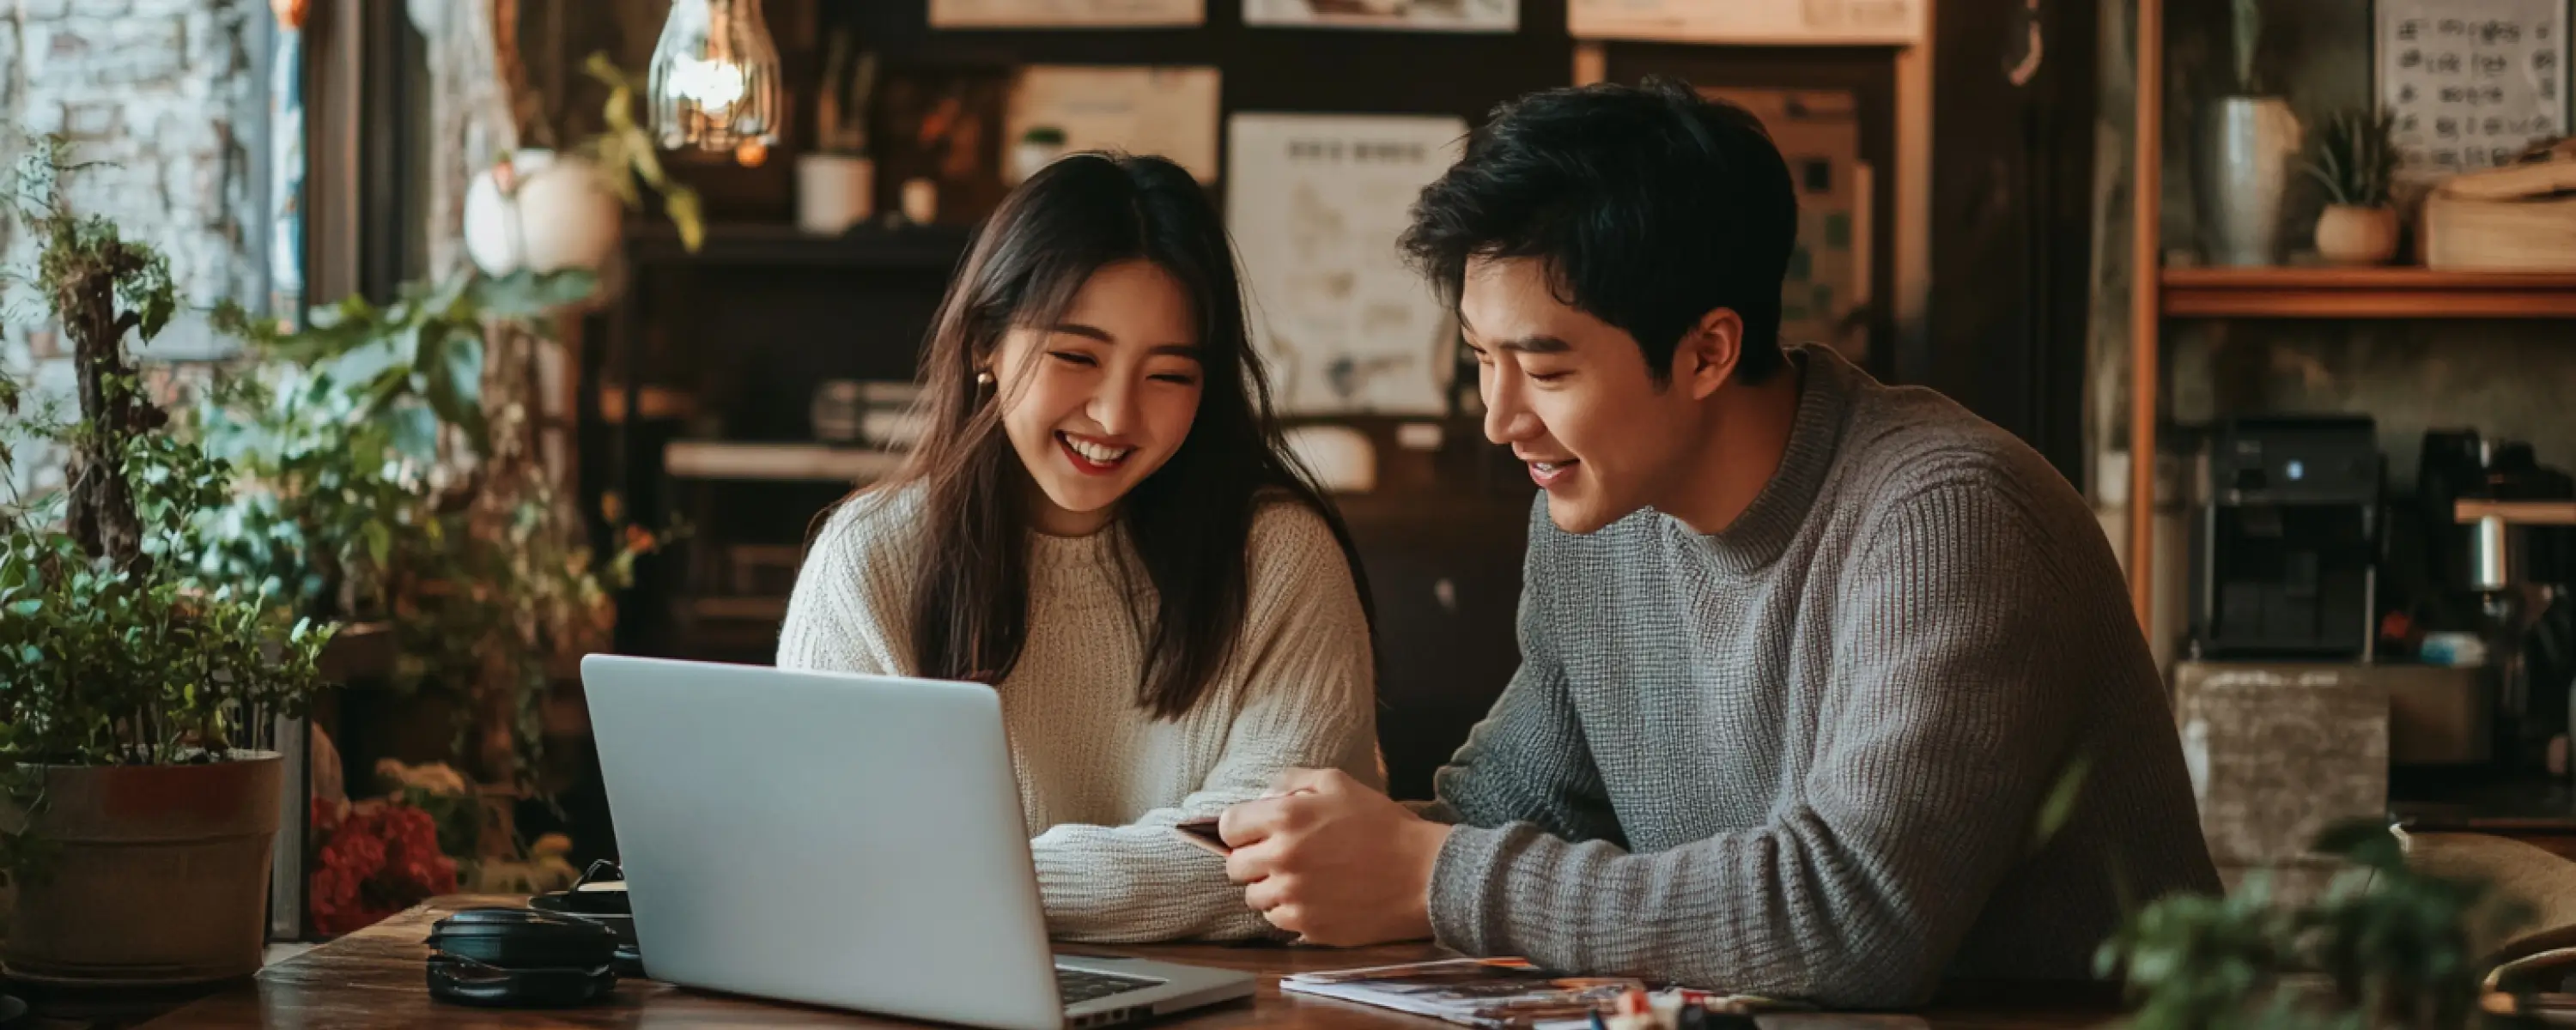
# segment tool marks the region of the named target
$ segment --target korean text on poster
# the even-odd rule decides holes
[[[2532,142],[2565,132],[2565,68],[2568,57],[2564,0],[2381,0],[2378,9],[2380,91],[2402,159],[2402,174],[2411,179],[2435,178],[2508,164]]]

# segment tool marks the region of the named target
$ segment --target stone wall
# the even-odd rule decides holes
[[[0,159],[16,160],[24,136],[60,132],[75,146],[75,158],[100,164],[77,172],[66,184],[65,195],[76,212],[111,217],[130,236],[149,241],[168,255],[183,309],[145,354],[184,362],[220,356],[230,348],[207,328],[204,312],[221,299],[254,302],[265,290],[268,235],[264,162],[268,51],[274,31],[268,4],[255,0],[0,0],[0,120],[10,131],[0,141]],[[12,324],[0,327],[0,361],[49,390],[68,389],[69,371],[53,333],[41,323],[42,310],[23,289],[12,295]],[[0,225],[0,259],[14,274],[33,269],[34,245],[13,225]],[[21,473],[30,480],[46,474],[39,462]]]

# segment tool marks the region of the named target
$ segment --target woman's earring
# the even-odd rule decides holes
[[[990,369],[983,369],[976,374],[975,381],[978,387],[991,387],[996,379]]]

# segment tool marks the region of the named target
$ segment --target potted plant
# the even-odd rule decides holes
[[[443,827],[438,840],[458,886],[470,892],[500,891],[566,865],[545,860],[549,840],[524,841],[516,828],[526,800],[560,789],[578,770],[549,760],[548,741],[581,723],[573,670],[580,655],[608,646],[614,591],[631,581],[634,561],[666,539],[605,514],[610,545],[595,554],[581,516],[561,496],[537,452],[534,366],[549,314],[594,292],[594,279],[582,270],[490,276],[469,268],[438,284],[408,284],[388,306],[353,297],[314,312],[307,327],[291,331],[231,308],[218,311],[217,326],[244,339],[252,358],[194,410],[191,428],[215,451],[241,466],[250,485],[203,520],[211,542],[203,560],[233,579],[267,584],[312,617],[388,626],[391,674],[369,684],[371,703],[340,710],[366,713],[360,752],[323,751],[354,785],[391,759],[440,763],[471,774],[462,797],[481,829],[469,840]],[[325,934],[354,928],[445,880],[369,865],[369,842],[402,827],[389,819],[359,818],[317,796],[313,812],[311,925]]]
[[[877,56],[872,52],[859,52],[853,61],[849,53],[851,42],[846,30],[834,31],[816,102],[816,136],[814,149],[796,157],[797,222],[801,230],[818,235],[837,236],[868,219],[874,211],[874,166],[868,150],[867,119],[877,72]]]
[[[1027,128],[1012,150],[1013,183],[1023,182],[1054,161],[1064,156],[1068,145],[1068,136],[1062,128],[1051,125],[1037,125]]]
[[[2362,821],[2329,829],[2316,848],[2348,863],[2324,897],[2310,904],[2276,905],[2259,876],[2223,899],[2180,894],[2160,900],[2133,915],[2096,957],[2103,975],[2123,974],[2136,1009],[2133,1030],[2314,1030],[2404,1027],[2420,1030],[2460,1030],[2476,1015],[2489,960],[2483,948],[2528,914],[2514,899],[2494,897],[2486,883],[2410,870],[2400,842],[2382,822]]]
[[[172,434],[125,347],[129,334],[150,339],[176,306],[166,260],[101,218],[72,215],[53,186],[70,165],[58,140],[47,140],[19,165],[18,216],[39,242],[34,283],[49,314],[72,344],[78,416],[58,421],[13,387],[0,389],[11,432],[52,439],[69,449],[68,488],[49,495],[0,499],[0,760],[0,865],[18,894],[1,960],[14,979],[129,983],[201,982],[250,974],[261,965],[272,847],[282,801],[281,757],[256,746],[277,715],[297,713],[321,682],[316,663],[333,630],[281,611],[255,590],[196,576],[196,515],[227,496],[227,465]]]
[[[276,586],[314,617],[393,624],[396,692],[437,691],[456,731],[452,754],[485,785],[533,788],[533,764],[542,752],[542,709],[550,688],[581,653],[604,645],[612,614],[610,593],[629,579],[633,560],[661,543],[658,535],[619,527],[614,550],[596,557],[537,457],[528,398],[504,385],[521,378],[544,315],[591,292],[594,279],[580,270],[495,277],[468,270],[439,285],[407,285],[397,301],[381,308],[354,296],[319,312],[305,329],[288,331],[230,309],[218,313],[217,326],[244,339],[257,361],[195,412],[194,427],[215,452],[239,463],[256,481],[209,520],[207,561],[229,576]]]
[[[2264,22],[2259,0],[2232,0],[2231,50],[2234,79],[2231,88],[2202,111],[2198,175],[2195,189],[2208,258],[2219,265],[2260,266],[2279,263],[2281,222],[2292,162],[2300,147],[2301,129],[2286,99],[2265,92],[2255,63]]]
[[[2315,229],[2315,242],[2321,258],[2335,265],[2383,265],[2395,255],[2399,238],[2399,214],[2391,202],[2391,185],[2399,159],[2391,137],[2393,117],[2386,112],[2348,111],[2336,114],[2321,125],[2306,172],[2323,186],[2328,202]]]
[[[699,199],[694,189],[668,175],[648,134],[633,118],[633,81],[602,54],[592,54],[584,70],[611,90],[604,108],[605,129],[565,154],[542,148],[522,148],[481,173],[469,185],[464,208],[463,236],[467,253],[482,271],[496,277],[526,271],[545,273],[568,270],[598,272],[606,266],[622,237],[623,209],[641,207],[639,183],[661,195],[664,212],[679,229],[684,247],[694,253],[703,241],[704,229]]]

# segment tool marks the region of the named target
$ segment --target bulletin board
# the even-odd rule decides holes
[[[1702,95],[1742,105],[1762,120],[1782,152],[1798,194],[1799,237],[1783,282],[1782,341],[1824,343],[1856,363],[1866,363],[1869,347],[1866,313],[1874,288],[1873,232],[1875,168],[1861,157],[1863,139],[1857,97],[1848,91],[1701,86]]]

